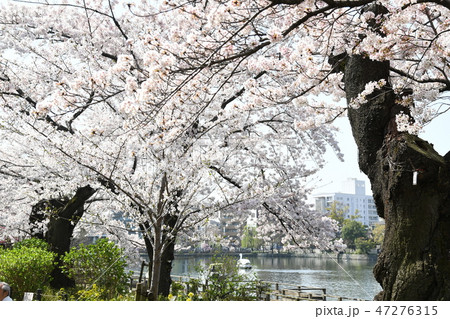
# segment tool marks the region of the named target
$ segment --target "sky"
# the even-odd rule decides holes
[[[337,192],[341,189],[342,182],[349,178],[355,178],[366,181],[366,195],[372,194],[369,180],[364,173],[360,171],[357,161],[357,150],[355,142],[352,135],[350,125],[347,117],[337,119],[334,123],[340,130],[336,135],[341,151],[344,155],[344,162],[341,162],[330,149],[325,156],[327,162],[324,168],[316,174],[315,180],[309,186],[314,187],[313,195],[322,193]],[[443,156],[450,150],[450,110],[434,120],[424,128],[424,132],[418,135],[422,138],[433,144],[437,152]]]

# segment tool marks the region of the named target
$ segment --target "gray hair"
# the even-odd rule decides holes
[[[1,287],[3,291],[8,292],[8,295],[10,295],[10,291],[11,291],[10,285],[4,282],[0,282],[0,287]]]

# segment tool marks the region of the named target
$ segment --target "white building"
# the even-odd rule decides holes
[[[327,212],[327,208],[331,206],[333,202],[337,203],[339,209],[343,209],[345,213],[345,218],[348,218],[352,215],[358,214],[360,216],[356,220],[368,226],[371,226],[381,222],[380,218],[378,217],[374,201],[372,196],[366,195],[365,188],[365,182],[361,180],[357,180],[356,178],[348,178],[342,185],[342,192],[329,193],[325,193],[313,195],[316,209],[321,212]]]

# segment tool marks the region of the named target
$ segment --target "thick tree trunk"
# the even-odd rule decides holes
[[[175,238],[173,238],[167,245],[166,249],[162,252],[161,259],[160,272],[158,294],[164,296],[168,296],[170,292],[170,288],[172,281],[171,276],[172,264],[174,259],[175,245]],[[153,244],[151,239],[144,237],[146,248],[147,254],[149,258],[149,265],[153,265]],[[173,215],[166,215],[165,218],[164,224],[172,229],[175,225],[177,220],[177,216]],[[149,267],[149,278],[152,278],[152,267]],[[140,225],[141,230],[143,231],[149,226]],[[166,236],[163,232],[163,242],[167,240]]]
[[[175,245],[175,241],[176,237],[171,238],[170,240],[168,239],[165,231],[163,234],[163,242],[166,242],[166,247],[162,253],[161,260],[160,272],[159,287],[159,294],[163,296],[167,296],[170,292],[170,287],[172,283],[171,274],[172,267],[172,263],[174,259]],[[169,214],[165,216],[164,221],[164,225],[169,227],[170,231],[174,228],[178,220],[178,216]]]
[[[386,230],[383,250],[374,271],[375,277],[382,285],[384,292],[377,297],[384,300],[450,300],[450,195],[450,180],[449,163],[445,163],[442,157],[434,151],[430,144],[414,136],[403,134],[384,150],[380,151],[376,165],[379,169],[378,176],[374,181],[379,191],[383,204],[383,215],[386,221]],[[413,185],[413,178],[414,171],[418,172],[417,185]]]
[[[349,109],[348,114],[359,153],[359,167],[370,179],[373,193],[379,216],[385,219],[386,226],[385,237],[381,253],[374,269],[375,277],[384,290],[376,296],[376,300],[450,300],[450,163],[434,151],[433,146],[414,135],[396,132],[395,117],[403,108],[395,103],[396,96],[388,85],[367,97],[369,102],[357,109]],[[345,91],[349,102],[364,90],[366,83],[383,79],[388,82],[389,62],[376,62],[360,56],[350,56],[345,69]],[[417,172],[417,184],[413,186],[413,172]]]
[[[175,238],[168,239],[164,231],[162,233],[161,242],[157,241],[153,241],[153,244],[149,250],[147,247],[147,251],[151,250],[152,254],[149,254],[150,259],[149,263],[151,266],[149,272],[149,278],[151,278],[151,285],[150,289],[149,300],[158,300],[158,295],[167,296],[169,294],[172,281],[171,277],[172,263],[174,259],[175,242]],[[172,227],[176,224],[177,217],[173,215],[166,215],[164,221],[161,225]],[[153,247],[157,247],[156,251]]]
[[[41,222],[47,220],[47,230],[45,233],[41,232],[36,232],[35,237],[43,239],[50,244],[51,250],[57,254],[56,261],[57,266],[52,273],[52,280],[51,284],[53,288],[71,287],[74,286],[74,282],[62,273],[59,267],[61,263],[61,258],[66,252],[70,250],[70,245],[74,229],[84,212],[84,204],[96,191],[88,185],[78,189],[73,197],[69,199],[53,199],[41,201],[32,208],[32,212],[30,216],[30,223]]]
[[[159,286],[159,294],[166,297],[169,295],[172,282],[171,275],[172,265],[174,258],[175,245],[174,241],[169,243],[168,247],[163,251],[161,261],[160,277]]]
[[[161,218],[155,223],[154,229],[155,227],[155,236],[153,242],[153,253],[152,262],[150,265],[152,269],[151,277],[148,277],[151,279],[150,286],[149,296],[149,300],[157,300],[159,291],[159,281],[161,269],[162,247],[162,226],[163,224]]]

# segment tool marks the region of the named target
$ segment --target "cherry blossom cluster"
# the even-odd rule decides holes
[[[349,106],[356,109],[360,107],[362,105],[368,103],[369,97],[370,95],[374,93],[376,94],[376,91],[379,90],[386,85],[386,81],[383,79],[376,82],[371,82],[367,83],[363,91],[355,98],[349,103]]]
[[[289,222],[291,238],[300,244],[329,246],[334,227],[331,221],[307,208],[303,198],[309,191],[301,182],[323,166],[323,155],[329,147],[339,154],[332,127],[327,124],[345,113],[346,107],[354,107],[366,102],[378,88],[391,88],[396,92],[412,88],[412,95],[402,102],[414,117],[414,133],[433,116],[429,106],[448,86],[449,34],[449,9],[438,2],[417,3],[406,0],[383,0],[375,2],[386,9],[380,15],[364,9],[375,1],[277,1],[262,0],[198,1],[96,1],[92,0],[16,1],[3,1],[0,17],[0,113],[2,144],[0,156],[2,181],[0,185],[3,223],[26,232],[23,225],[31,206],[39,199],[64,196],[89,183],[98,190],[89,207],[90,215],[85,217],[85,228],[113,231],[107,217],[111,211],[123,211],[135,225],[150,225],[145,231],[151,238],[175,236],[184,229],[188,231],[223,209],[238,205],[242,211],[266,204],[268,215]],[[389,61],[391,73],[387,82],[372,83],[348,106],[344,105],[343,75],[345,55],[362,55],[374,60]],[[157,224],[166,214],[177,214],[179,222],[170,231]],[[336,64],[330,64],[330,55],[344,57]],[[406,125],[404,115],[397,115],[397,122]],[[399,126],[411,132],[411,127]]]

